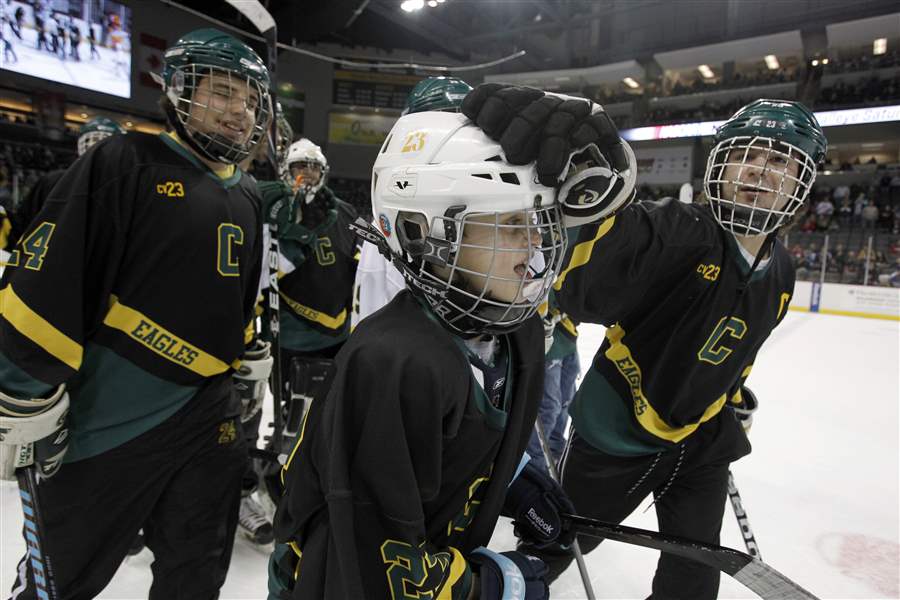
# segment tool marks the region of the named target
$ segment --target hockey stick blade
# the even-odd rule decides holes
[[[754,592],[765,600],[819,600],[818,598],[770,566],[749,555],[730,548],[694,541],[689,539],[621,525],[617,525],[576,515],[566,514],[561,516],[570,522],[573,530],[582,535],[603,538],[658,550],[695,561],[726,573]]]

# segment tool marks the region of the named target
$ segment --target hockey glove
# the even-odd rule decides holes
[[[538,558],[516,551],[497,553],[482,546],[473,550],[469,557],[470,563],[478,567],[480,593],[477,597],[483,600],[544,600],[549,598],[549,587],[545,580],[548,570],[546,564]]]
[[[554,343],[554,335],[556,326],[561,319],[561,313],[554,311],[549,311],[546,315],[542,316],[542,322],[544,330],[544,344],[545,354],[549,353]]]
[[[35,465],[38,482],[50,477],[58,471],[67,449],[68,435],[67,420],[69,401],[64,385],[60,385],[48,398],[38,398],[26,400],[19,400],[0,392],[0,478],[15,481],[15,469]]]
[[[515,164],[526,164],[534,160],[540,183],[552,187],[560,187],[558,195],[567,228],[609,217],[633,200],[637,168],[634,154],[626,142],[621,139],[613,122],[600,106],[585,99],[546,93],[532,88],[489,83],[478,86],[464,98],[461,110],[490,137],[499,141],[507,160]]]
[[[732,402],[739,399],[739,401],[731,405],[745,432],[749,434],[753,421],[753,415],[758,408],[758,402],[754,393],[747,386],[741,386],[740,395],[733,399]]]
[[[321,228],[328,222],[331,210],[331,206],[325,194],[321,192],[316,194],[311,198],[301,190],[295,197],[296,206],[300,216],[299,223],[311,232],[318,233]]]
[[[265,387],[273,367],[273,359],[271,355],[271,343],[256,339],[240,359],[240,364],[233,376],[234,387],[241,402],[241,422],[247,422],[260,410],[265,394]]]
[[[537,548],[543,548],[555,543],[565,547],[571,544],[575,535],[561,517],[561,513],[575,513],[575,508],[563,489],[541,468],[529,461],[507,490],[502,515],[513,518],[516,534],[524,541]]]

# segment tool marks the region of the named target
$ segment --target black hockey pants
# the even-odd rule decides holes
[[[726,498],[729,463],[750,450],[748,445],[735,452],[731,447],[723,453],[709,443],[709,438],[699,432],[673,450],[650,456],[623,457],[608,455],[594,448],[575,433],[564,454],[562,464],[563,487],[573,502],[579,515],[618,524],[634,511],[649,493],[654,495],[659,531],[704,542],[718,544]],[[652,600],[713,600],[717,597],[720,571],[689,560],[661,552],[652,586]],[[549,566],[548,582],[555,580],[573,561],[572,553],[558,548],[541,550],[523,546],[521,549],[544,560]],[[597,547],[601,540],[597,538],[578,536],[580,547],[584,555]]]
[[[37,485],[37,500],[44,519],[44,552],[53,571],[59,600],[85,600],[96,597],[111,580],[139,530],[143,527],[147,546],[153,551],[153,583],[149,593],[150,600],[216,600],[228,570],[238,517],[241,475],[246,461],[246,450],[239,418],[240,405],[232,393],[230,374],[211,382],[169,419],[125,444],[91,458],[64,465],[54,477]],[[31,568],[21,564],[12,595],[18,600],[37,599]]]

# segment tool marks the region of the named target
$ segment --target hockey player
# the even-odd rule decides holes
[[[756,403],[743,386],[764,341],[785,315],[793,293],[794,274],[789,255],[775,236],[804,203],[826,152],[826,138],[812,113],[797,101],[759,100],[744,106],[716,132],[704,179],[707,206],[687,205],[672,199],[630,205],[606,220],[585,224],[575,235],[567,264],[554,288],[559,305],[576,319],[608,326],[606,337],[580,387],[571,412],[576,430],[564,457],[563,484],[581,515],[620,523],[652,492],[661,532],[717,544],[725,503],[729,463],[749,453],[750,445],[737,415],[751,417]],[[717,597],[719,571],[663,553],[652,586],[652,599]],[[535,116],[523,88],[490,89],[483,96],[496,98],[462,108],[483,122],[504,123],[517,114]],[[572,558],[560,548],[535,551],[549,564],[551,581],[568,566]],[[510,128],[540,129],[539,119],[516,118]],[[597,546],[596,539],[583,539],[581,548],[586,552]],[[523,134],[500,132],[508,142]]]
[[[8,244],[14,244],[43,207],[52,189],[65,173],[67,169],[58,169],[44,174],[35,184],[14,211],[10,215],[11,229]],[[77,156],[81,156],[96,143],[112,135],[125,134],[125,130],[115,121],[106,117],[94,117],[88,121],[80,128],[77,143]]]
[[[353,290],[353,309],[351,315],[351,329],[354,329],[361,319],[373,313],[388,303],[405,285],[402,275],[390,263],[373,244],[362,244]],[[436,111],[459,112],[459,107],[464,97],[472,88],[462,80],[451,77],[431,77],[420,81],[410,91],[402,115],[427,111]]]
[[[35,468],[39,482],[35,500],[42,512],[44,550],[60,598],[93,598],[108,584],[141,526],[155,558],[150,599],[215,598],[226,577],[238,514],[241,476],[246,457],[232,377],[265,372],[257,360],[245,360],[245,325],[251,321],[259,282],[262,252],[260,205],[255,183],[234,168],[265,135],[271,112],[265,64],[248,46],[217,30],[203,29],[184,35],[164,54],[163,103],[172,134],[112,136],[88,151],[68,170],[17,247],[0,283],[0,421],[3,476],[9,478],[12,468]],[[46,597],[26,557],[19,564],[16,598]]]
[[[373,205],[379,229],[357,220],[369,240],[380,245],[403,274],[408,286],[380,311],[362,321],[338,355],[334,382],[325,401],[313,404],[283,475],[286,488],[274,521],[278,542],[270,567],[270,598],[400,598],[413,597],[546,599],[542,564],[518,552],[495,553],[485,548],[501,510],[514,518],[522,535],[537,542],[571,541],[559,515],[572,507],[546,474],[521,463],[537,410],[543,373],[543,329],[535,313],[555,278],[566,243],[553,189],[536,183],[534,165],[512,166],[498,147],[460,114],[428,112],[404,116],[396,123],[373,168]]]
[[[357,218],[353,207],[340,199],[327,187],[328,163],[319,146],[307,139],[301,139],[288,146],[281,170],[283,180],[258,184],[264,199],[266,219],[276,224],[279,252],[280,333],[279,338],[281,365],[284,431],[279,433],[284,447],[273,448],[278,453],[288,453],[293,446],[304,409],[323,390],[320,385],[331,366],[332,360],[349,334],[352,287],[358,259],[357,239],[348,226]],[[246,495],[241,512],[241,529],[258,544],[272,541],[271,526],[252,497]],[[270,465],[263,469],[263,478],[272,502],[277,502],[279,465]],[[264,339],[272,341],[268,321],[264,320]],[[248,430],[259,423],[248,423]],[[268,295],[264,292],[263,299],[268,303]]]

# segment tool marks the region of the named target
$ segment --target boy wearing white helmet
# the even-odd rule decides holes
[[[403,277],[378,250],[373,244],[363,244],[361,250],[354,287],[354,301],[351,316],[351,329],[354,329],[361,319],[375,312],[390,301],[397,293],[405,287]],[[409,94],[402,115],[428,111],[459,112],[459,107],[464,97],[472,88],[461,79],[450,77],[431,77],[422,80],[415,85]]]
[[[510,165],[499,146],[460,114],[429,112],[402,116],[384,144],[373,169],[372,194],[376,227],[357,219],[356,227],[391,260],[408,284],[386,307],[362,321],[338,355],[333,385],[325,401],[313,404],[299,441],[282,473],[285,489],[275,520],[277,547],[270,566],[270,598],[390,598],[413,597],[546,599],[543,564],[519,552],[495,553],[485,548],[500,512],[513,517],[521,534],[539,546],[556,540],[566,544],[572,539],[559,514],[572,509],[563,492],[541,471],[521,462],[540,400],[544,366],[543,331],[537,312],[558,272],[567,242],[554,189],[537,183],[534,165]]]

